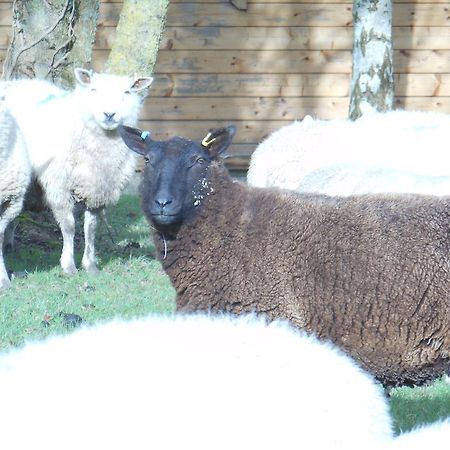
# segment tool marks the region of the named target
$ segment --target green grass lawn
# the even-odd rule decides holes
[[[71,277],[63,276],[59,268],[59,258],[62,244],[59,231],[48,215],[32,213],[21,216],[16,251],[7,257],[7,267],[17,274],[9,291],[0,293],[0,350],[22,345],[27,339],[44,337],[51,334],[71,332],[78,316],[87,324],[119,317],[138,317],[154,312],[171,314],[174,310],[175,292],[159,264],[153,257],[154,249],[149,237],[148,225],[142,215],[137,197],[125,194],[116,207],[108,210],[107,215],[110,231],[104,222],[99,224],[97,239],[98,260],[101,271],[98,275],[89,275],[82,271]],[[429,386],[417,388],[397,388],[390,392],[391,407],[397,431],[405,431],[420,423],[432,422],[443,417],[450,416],[450,385],[441,380]],[[81,261],[82,241],[77,238],[77,263]]]
[[[137,196],[125,195],[116,208],[111,208],[107,214],[110,232],[105,222],[100,222],[97,235],[97,249],[100,274],[90,275],[81,270],[76,276],[64,276],[58,266],[62,242],[59,231],[49,215],[45,214],[46,222],[42,223],[42,213],[25,214],[21,217],[17,232],[17,250],[6,258],[7,268],[18,275],[12,282],[13,288],[0,294],[0,350],[21,344],[28,338],[42,337],[50,334],[66,332],[75,322],[64,322],[64,314],[77,314],[86,324],[117,317],[138,317],[152,312],[167,313],[174,311],[175,293],[167,277],[153,256],[154,249],[150,239],[148,226],[141,213]],[[82,254],[82,241],[77,239],[77,264],[79,267]]]

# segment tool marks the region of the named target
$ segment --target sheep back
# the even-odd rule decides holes
[[[408,111],[392,111],[385,113],[376,113],[364,116],[354,122],[347,120],[320,121],[309,117],[279,129],[260,144],[252,155],[247,178],[250,185],[261,187],[276,186],[301,192],[313,192],[330,195],[348,195],[375,192],[411,192],[436,195],[450,195],[450,176],[448,170],[449,156],[445,142],[450,120],[450,114]]]

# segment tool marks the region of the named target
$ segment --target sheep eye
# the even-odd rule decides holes
[[[202,164],[206,162],[206,159],[202,157],[198,157],[200,158],[197,158],[196,162],[200,164]]]
[[[94,88],[89,89],[93,92],[94,92],[98,89]]]

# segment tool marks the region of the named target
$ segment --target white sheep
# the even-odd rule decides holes
[[[142,95],[151,84],[152,78],[132,78],[107,74],[97,74],[81,69],[75,69],[77,86],[73,92],[63,90],[41,80],[20,80],[12,83],[6,94],[6,101],[24,134],[34,175],[43,190],[45,199],[60,227],[63,238],[63,248],[60,262],[64,273],[71,274],[77,271],[74,260],[74,235],[75,229],[74,208],[79,203],[85,208],[84,225],[85,246],[82,261],[83,268],[89,272],[98,272],[95,260],[95,232],[98,214],[104,207],[115,203],[135,172],[136,158],[125,146],[116,131],[118,125],[124,123],[136,123],[143,99]]]
[[[22,135],[15,121],[9,112],[3,97],[6,86],[3,82],[0,86],[0,289],[6,288],[10,286],[10,282],[4,261],[3,253],[3,249],[5,238],[5,232],[8,225],[18,216],[22,209],[25,194],[30,181],[31,173],[31,168],[27,155]]]
[[[332,195],[348,195],[370,193],[392,192],[399,193],[404,192],[441,195],[450,195],[450,158],[446,143],[450,120],[450,114],[402,111],[392,111],[387,113],[377,113],[365,116],[354,122],[347,120],[335,120],[327,121],[315,120],[308,116],[303,121],[295,122],[276,131],[258,146],[251,158],[247,179],[250,186],[267,187],[275,186],[300,192],[311,192]]]
[[[226,316],[180,315],[173,317],[152,317],[126,322],[118,321],[77,331],[71,335],[31,344],[0,357],[0,449],[16,450],[41,447],[47,450],[140,449],[176,450],[183,449],[272,449],[360,449],[362,444],[382,447],[392,439],[392,429],[387,402],[381,387],[349,358],[333,346],[301,333],[282,322],[267,323],[252,316],[233,318]]]

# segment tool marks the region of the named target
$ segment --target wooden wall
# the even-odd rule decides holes
[[[239,11],[226,0],[172,0],[169,9],[166,29],[156,67],[156,79],[142,116],[142,126],[151,130],[157,137],[162,138],[177,134],[192,138],[201,138],[210,127],[232,123],[238,125],[238,133],[231,154],[247,156],[268,133],[291,121],[309,114],[325,119],[346,117],[351,73],[352,23],[352,0],[248,0],[248,11]],[[393,23],[395,56],[396,108],[450,112],[450,0],[395,0]],[[101,70],[114,38],[115,30],[122,2],[101,0],[100,19],[94,59],[94,69]],[[0,60],[3,59],[10,37],[11,1],[0,0]]]

